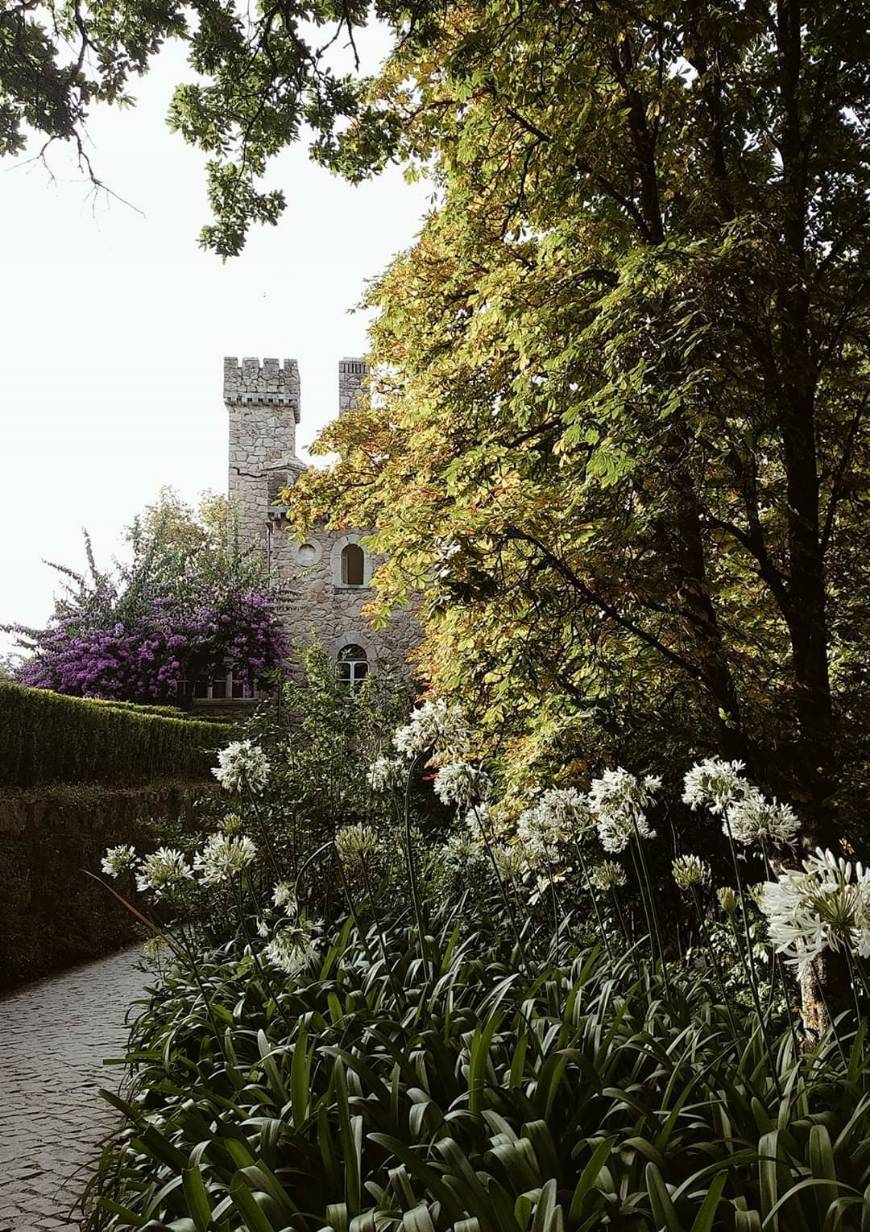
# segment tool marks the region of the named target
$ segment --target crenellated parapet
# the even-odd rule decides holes
[[[292,409],[295,422],[300,423],[300,379],[297,361],[293,359],[264,358],[262,362],[256,357],[244,357],[240,365],[236,356],[224,357],[224,400],[226,404],[237,405],[287,406]]]

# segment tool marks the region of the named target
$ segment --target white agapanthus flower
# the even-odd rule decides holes
[[[209,886],[228,881],[242,873],[257,858],[257,846],[249,836],[231,836],[224,833],[217,833],[209,836],[201,852],[197,854],[194,860],[194,869],[199,875],[203,886]]]
[[[544,792],[540,801],[540,807],[550,815],[552,822],[560,827],[566,838],[576,838],[594,826],[594,819],[590,811],[587,797],[577,789],[573,788],[553,788]]]
[[[470,866],[481,862],[484,857],[481,841],[468,827],[459,829],[450,835],[440,850],[442,858],[447,865],[453,868],[467,872]]]
[[[401,785],[407,772],[407,765],[401,758],[381,756],[370,765],[367,775],[367,781],[372,790],[378,793],[384,793]]]
[[[645,810],[653,803],[655,793],[662,784],[657,776],[647,775],[642,780],[622,767],[604,771],[601,777],[593,780],[587,799],[590,812],[595,817],[600,841],[606,852],[616,854],[623,852],[635,834],[642,838],[655,838],[655,831],[650,828]]]
[[[374,854],[378,844],[377,834],[371,827],[361,824],[354,824],[340,829],[336,832],[334,841],[337,853],[343,865],[349,868],[354,868],[361,865]]]
[[[747,783],[741,776],[745,766],[740,760],[727,761],[715,756],[695,763],[684,777],[683,802],[695,809],[704,806],[715,814],[720,814],[745,790]]]
[[[764,884],[759,904],[767,921],[771,944],[802,972],[825,950],[847,951],[865,958],[870,957],[870,872],[859,863],[854,865],[826,850],[818,849],[802,865],[802,870],[789,870],[781,874],[777,881]]]
[[[729,804],[725,811],[727,826],[723,827],[726,833],[729,827],[735,841],[745,845],[751,845],[767,842],[784,845],[793,844],[800,829],[800,823],[794,811],[789,805],[774,800],[767,800],[757,788],[749,784],[743,795]]]
[[[624,868],[615,861],[605,860],[597,864],[593,869],[590,875],[590,879],[593,886],[600,891],[608,891],[626,884],[626,874]]]
[[[465,815],[465,825],[470,834],[476,839],[482,835],[491,841],[495,835],[496,829],[493,819],[491,807],[489,802],[480,802],[472,806]]]
[[[130,845],[120,845],[107,849],[101,864],[102,870],[110,877],[117,878],[125,872],[133,868],[137,858],[135,848]]]
[[[523,811],[517,819],[516,828],[517,836],[525,848],[535,852],[540,851],[541,857],[550,849],[554,848],[564,837],[563,832],[556,818],[538,802]]]
[[[232,743],[218,753],[219,766],[212,769],[212,773],[226,791],[239,793],[249,790],[257,794],[261,793],[267,785],[270,771],[270,765],[262,749],[249,739]]]
[[[297,908],[297,902],[294,888],[289,882],[279,882],[275,886],[273,891],[272,900],[274,906],[279,909],[283,909],[290,915],[296,914]]]
[[[525,872],[527,867],[524,852],[519,845],[511,843],[501,843],[492,847],[492,856],[499,875],[503,881],[511,882],[519,879]]]
[[[143,858],[136,873],[136,884],[140,892],[152,891],[157,899],[168,897],[187,881],[193,879],[193,871],[183,854],[178,850],[166,847],[161,847]]]
[[[316,956],[317,952],[306,929],[299,926],[282,927],[264,949],[264,956],[270,963],[289,976],[297,976]]]
[[[539,799],[521,814],[517,823],[517,833],[523,843],[533,847],[553,848],[560,843],[579,837],[594,824],[586,797],[575,788],[554,788],[543,792]]]
[[[443,804],[466,808],[487,801],[491,793],[492,785],[491,780],[485,772],[464,761],[456,761],[444,765],[439,769],[434,782],[434,791]]]
[[[443,699],[435,699],[423,703],[412,711],[408,724],[396,731],[393,741],[398,752],[409,758],[415,757],[430,748],[435,748],[444,753],[461,753],[467,745],[469,733],[461,708],[456,705],[450,705]]]
[[[680,889],[687,890],[703,884],[709,880],[710,872],[709,865],[698,856],[689,854],[676,858],[672,863],[672,872],[673,880]]]
[[[143,942],[142,947],[142,954],[146,961],[153,963],[159,963],[170,948],[169,940],[162,934],[157,934],[153,935]]]
[[[768,800],[759,789],[742,777],[745,763],[712,757],[693,765],[684,778],[683,802],[694,808],[705,807],[714,815],[724,815],[723,832],[742,844],[751,845],[767,842],[780,845],[793,843],[800,828],[798,818],[791,807],[776,800]]]
[[[739,899],[736,891],[731,886],[722,886],[717,891],[717,896],[720,906],[725,913],[730,916],[736,912],[739,903]]]

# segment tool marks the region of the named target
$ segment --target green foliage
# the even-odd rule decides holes
[[[142,714],[148,714],[171,718],[184,719],[188,717],[188,713],[180,708],[166,705],[130,702],[113,699],[98,699],[93,698],[88,699],[92,704],[116,710]]]
[[[226,808],[241,817],[240,826],[260,840],[265,836],[284,877],[292,883],[303,869],[306,892],[313,907],[334,911],[345,901],[336,862],[327,850],[338,828],[359,823],[375,825],[383,835],[398,825],[395,801],[373,792],[367,779],[370,762],[389,749],[393,730],[408,711],[411,690],[407,680],[384,671],[368,676],[361,686],[352,690],[338,680],[332,658],[316,641],[301,650],[303,674],[295,679],[277,681],[271,693],[252,718],[236,729],[235,738],[251,738],[264,749],[271,767],[267,792],[255,799],[244,794],[222,798]],[[440,816],[440,810],[416,780],[411,786],[411,806],[415,826]],[[403,875],[401,860],[395,865],[377,861],[377,878],[391,892]]]
[[[82,164],[90,167],[84,147],[84,125],[90,105],[102,101],[121,105],[130,100],[125,90],[130,77],[142,73],[166,36],[181,33],[186,25],[179,6],[171,0],[160,0],[147,6],[116,2],[81,5],[58,0],[43,6],[16,3],[0,11],[0,155],[23,150],[28,129],[47,142],[57,139],[75,142]]]
[[[284,204],[280,191],[262,186],[271,159],[308,129],[314,156],[355,181],[395,158],[434,177],[439,196],[419,242],[375,288],[374,360],[389,374],[384,399],[346,418],[323,445],[342,454],[338,469],[295,514],[372,526],[391,563],[379,578],[385,607],[423,591],[424,666],[438,689],[483,700],[489,735],[508,745],[519,776],[572,759],[581,744],[612,758],[642,743],[644,758],[667,730],[681,755],[690,747],[745,758],[759,779],[813,810],[818,836],[830,838],[833,812],[856,814],[866,781],[867,501],[866,193],[867,30],[862,7],[851,0],[761,2],[724,9],[719,3],[554,4],[549,0],[472,0],[468,3],[310,0],[243,9],[231,1],[140,7],[114,0],[74,6],[15,6],[0,18],[0,132],[18,149],[23,121],[49,135],[75,139],[90,101],[117,99],[165,36],[185,40],[196,79],[176,89],[170,123],[209,155],[209,192],[216,217],[202,241],[223,255],[240,251],[251,221],[274,222]],[[366,79],[355,57],[354,30],[375,17],[390,27],[394,47],[377,79]],[[65,68],[64,38],[83,51],[76,68]]]
[[[805,1060],[794,1058],[787,1034],[768,1055],[750,1014],[738,1034],[701,980],[683,974],[666,992],[658,976],[628,956],[609,961],[597,950],[519,972],[507,949],[457,937],[458,925],[435,925],[425,947],[433,979],[422,979],[417,946],[400,922],[356,930],[349,922],[320,938],[320,957],[294,979],[259,972],[234,942],[201,957],[197,976],[172,966],[135,1023],[130,1050],[136,1080],[127,1100],[110,1099],[126,1114],[127,1126],[108,1154],[89,1230],[146,1225],[237,1230],[463,1229],[467,1232],[587,1232],[605,1226],[639,1232],[722,1232],[761,1226],[815,1232],[836,1215],[841,1229],[857,1230],[870,1209],[867,1140],[870,1118],[863,1030],[828,1042]],[[372,960],[381,939],[385,957]]]
[[[123,106],[133,101],[127,89],[131,78],[143,74],[165,40],[175,38],[188,44],[190,70],[197,80],[177,86],[168,117],[171,126],[210,155],[207,192],[216,221],[202,230],[201,242],[224,257],[240,252],[252,222],[274,223],[285,206],[284,193],[258,186],[270,159],[299,137],[303,124],[313,131],[313,148],[328,144],[334,126],[355,112],[362,88],[328,51],[369,18],[369,5],[355,0],[292,0],[279,6],[241,8],[231,0],[196,0],[188,6],[169,0],[144,5],[125,0],[69,4],[64,0],[50,0],[42,6],[14,5],[0,12],[0,156],[22,152],[31,133],[46,146],[56,139],[72,143],[83,171],[99,187],[104,187],[86,149],[85,128],[90,109],[101,101]],[[380,2],[378,11],[404,19],[404,5]],[[353,56],[337,56],[352,69]]]
[[[278,778],[272,789],[273,797],[283,797],[324,830],[369,816],[377,804],[366,779],[370,763],[390,748],[392,733],[406,715],[413,694],[408,680],[384,670],[369,674],[360,686],[351,690],[337,677],[334,660],[316,641],[300,650],[302,677],[278,683],[260,713],[244,727],[245,733],[264,745],[273,760]]]
[[[457,709],[431,701],[417,708],[392,743],[398,758],[372,768],[381,803],[355,795],[352,764],[345,793],[334,757],[346,722],[355,734],[345,752],[360,754],[370,724],[382,751],[385,714],[342,693],[316,647],[293,709],[257,718],[259,744],[237,742],[221,755],[221,782],[234,807],[204,843],[187,838],[142,860],[133,850],[107,853],[106,867],[124,895],[132,881],[158,923],[157,979],[128,1044],[133,1083],[124,1098],[106,1096],[127,1118],[92,1187],[88,1232],[132,1226],[219,1232],[536,1231],[715,1232],[768,1228],[862,1232],[870,1211],[870,1066],[864,1046],[868,1003],[862,968],[848,967],[846,1011],[825,1029],[805,996],[806,1031],[799,1029],[792,979],[759,930],[758,898],[739,882],[713,906],[708,866],[689,857],[672,867],[686,912],[651,881],[645,845],[670,853],[648,824],[658,784],[616,771],[592,784],[589,794],[550,790],[509,827],[486,771],[459,760],[469,730]],[[827,960],[841,940],[857,963],[864,891],[843,916],[842,888],[853,870],[827,871],[817,905],[797,908],[802,932],[829,924]],[[457,805],[449,836],[431,817],[413,825],[409,792],[422,765],[441,801]],[[734,766],[693,767],[692,799],[739,799]],[[588,872],[595,830],[603,846],[626,862]],[[311,781],[328,797],[325,805],[293,793]],[[294,763],[294,746],[318,741],[316,755]],[[742,814],[732,809],[728,822],[744,837]]]
[[[812,813],[816,836],[835,841],[834,812],[862,827],[867,777],[867,557],[857,549],[866,521],[868,454],[866,295],[866,67],[858,67],[866,35],[854,5],[569,4],[480,0],[450,11],[434,35],[402,41],[369,92],[373,114],[350,125],[339,142],[347,159],[364,161],[373,128],[397,114],[404,119],[398,152],[435,176],[441,195],[413,249],[397,258],[370,295],[376,397],[327,429],[321,447],[340,458],[330,472],[305,476],[287,498],[299,527],[318,517],[378,528],[372,544],[388,561],[375,578],[383,614],[417,591],[426,639],[419,658],[436,694],[468,702],[520,783],[612,760],[655,766],[702,749],[746,761],[756,778]]]
[[[0,682],[0,787],[28,788],[39,784],[96,782],[120,784],[143,783],[164,778],[205,778],[213,762],[215,749],[229,738],[233,727],[148,713],[149,709],[123,708]]]

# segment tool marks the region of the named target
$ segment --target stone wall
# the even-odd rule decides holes
[[[217,786],[172,781],[126,788],[96,784],[48,785],[28,791],[0,790],[0,990],[51,971],[102,956],[142,936],[142,929],[106,887],[88,876],[88,872],[103,876],[100,865],[107,847],[129,842],[141,850],[152,850],[162,842],[176,843],[178,829],[191,825],[195,800],[218,792]]]
[[[366,584],[360,587],[344,586],[341,581],[341,550],[350,543],[361,544],[365,532],[316,529],[302,541],[291,539],[282,520],[275,520],[272,532],[272,560],[287,589],[283,612],[289,635],[294,643],[310,641],[315,635],[334,659],[345,645],[358,644],[365,650],[371,668],[406,668],[408,653],[419,639],[419,632],[411,612],[397,612],[385,629],[373,629],[363,614],[364,606],[374,598],[371,579],[379,561],[367,551],[364,577]]]

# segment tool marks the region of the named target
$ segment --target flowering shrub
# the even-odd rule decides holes
[[[827,948],[863,958],[870,952],[870,879],[863,869],[822,852],[766,884],[744,887],[743,860],[733,862],[734,885],[718,885],[709,861],[688,852],[668,859],[670,876],[696,911],[690,940],[639,930],[629,907],[638,895],[650,921],[659,907],[644,853],[667,842],[651,827],[661,785],[616,767],[581,787],[550,787],[519,810],[497,795],[497,776],[457,752],[458,715],[433,723],[416,721],[401,740],[402,767],[379,751],[366,776],[379,801],[366,820],[346,820],[299,853],[265,822],[280,790],[280,760],[250,737],[225,749],[217,769],[234,801],[218,830],[188,852],[166,847],[142,858],[127,844],[105,853],[106,874],[136,880],[176,961],[135,1026],[130,1055],[135,1077],[126,1127],[110,1151],[92,1227],[155,1226],[310,1232],[322,1228],[572,1232],[624,1224],[637,1232],[692,1228],[720,1232],[771,1226],[856,1228],[870,1209],[870,1104],[857,1096],[870,1079],[857,1020],[802,1048],[782,970],[758,936],[762,911],[777,951],[805,967]],[[431,793],[456,810],[449,832],[424,835],[407,813],[409,778],[421,760],[430,768]],[[737,801],[770,803],[750,784],[714,793],[692,767],[685,792],[718,819]],[[337,870],[345,901],[315,920],[313,867],[320,861]],[[773,844],[775,832],[765,825],[748,838],[752,846]],[[396,870],[404,868],[410,895],[392,892]],[[200,931],[184,915],[204,900]],[[397,830],[384,803],[406,816]],[[856,982],[856,1019],[867,1005]]]
[[[33,635],[33,656],[20,667],[19,678],[24,685],[80,696],[157,702],[177,697],[182,682],[198,675],[231,670],[252,681],[281,664],[287,652],[286,634],[276,612],[274,597],[267,589],[239,591],[229,589],[214,597],[191,595],[184,600],[154,599],[132,618],[89,625],[87,613],[57,614],[46,629]],[[111,599],[118,604],[121,596],[116,592]]]
[[[4,628],[19,634],[19,645],[31,654],[18,670],[18,679],[25,685],[78,696],[157,702],[177,698],[182,681],[229,670],[251,682],[281,665],[287,653],[287,640],[262,563],[257,556],[226,549],[224,522],[204,527],[189,510],[164,496],[162,504],[154,511],[147,534],[136,524],[127,532],[133,559],[106,572],[97,567],[87,535],[84,539],[89,569],[85,574],[58,567],[66,587],[46,628],[39,630],[9,625]]]

